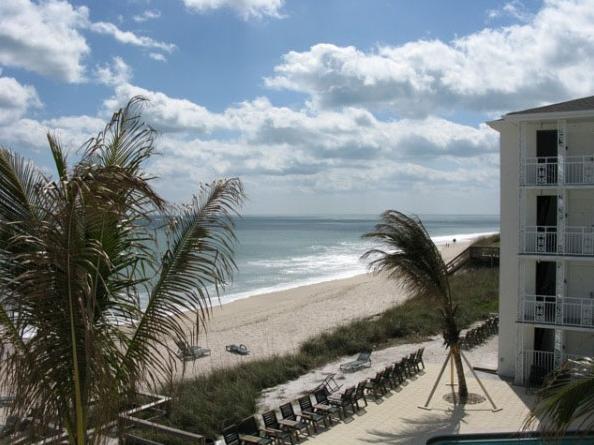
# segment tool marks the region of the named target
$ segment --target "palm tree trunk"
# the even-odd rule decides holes
[[[459,343],[457,342],[451,345],[451,350],[452,358],[454,362],[456,370],[458,382],[458,396],[461,403],[465,403],[468,397],[468,389],[465,377],[461,356],[461,352]]]

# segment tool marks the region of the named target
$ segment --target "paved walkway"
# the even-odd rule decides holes
[[[424,445],[429,438],[441,435],[465,433],[519,431],[528,412],[528,404],[532,402],[532,397],[526,395],[524,388],[516,387],[492,374],[482,373],[478,374],[497,406],[503,409],[498,412],[492,412],[488,401],[458,409],[442,399],[451,390],[449,384],[449,371],[444,374],[445,380],[441,382],[430,406],[430,412],[417,407],[424,404],[439,372],[440,366],[435,364],[428,364],[426,372],[413,379],[399,391],[394,391],[378,403],[371,401],[365,411],[307,441],[307,445],[362,444],[377,443],[385,444]],[[481,393],[480,387],[472,376],[468,373],[467,378],[470,392]]]

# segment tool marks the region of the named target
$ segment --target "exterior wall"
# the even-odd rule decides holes
[[[594,332],[580,332],[567,330],[565,333],[565,345],[564,349],[565,354],[581,356],[587,356],[591,357],[594,356]]]
[[[592,227],[594,224],[594,190],[570,190],[568,194],[568,226],[579,226]]]
[[[511,123],[504,123],[500,130],[501,138],[500,143],[501,147],[500,164],[501,171],[500,210],[501,228],[500,267],[500,294],[499,298],[500,314],[499,354],[498,373],[503,376],[510,377],[514,376],[516,356],[516,342],[518,329],[516,323],[518,302],[519,280],[519,259],[518,255],[519,247],[519,192],[519,134],[518,125]]]
[[[594,298],[594,262],[570,262],[568,266],[567,275],[567,280],[568,284],[567,291],[567,296],[575,298]]]

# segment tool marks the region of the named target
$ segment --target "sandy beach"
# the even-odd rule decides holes
[[[295,351],[301,343],[311,337],[354,319],[366,317],[381,313],[388,308],[404,301],[407,296],[395,282],[376,275],[362,274],[351,278],[324,282],[256,296],[213,307],[212,315],[208,323],[206,333],[200,332],[199,345],[211,349],[211,355],[192,362],[186,362],[185,378],[226,367],[242,362]],[[466,248],[472,241],[468,240],[440,247],[446,263]],[[250,350],[250,355],[240,356],[225,351],[225,344],[246,344]],[[178,370],[181,377],[181,365]]]

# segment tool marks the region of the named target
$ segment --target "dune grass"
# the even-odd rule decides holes
[[[354,354],[368,348],[379,349],[395,344],[415,342],[440,333],[440,316],[434,307],[419,299],[411,299],[376,316],[349,322],[331,331],[312,338],[304,343],[297,353],[250,361],[232,368],[220,370],[206,376],[201,376],[175,383],[164,390],[175,398],[168,420],[169,425],[213,438],[220,434],[224,427],[254,413],[256,409],[256,403],[263,389],[287,382],[342,356]],[[450,278],[452,292],[460,306],[459,313],[460,325],[465,327],[478,320],[486,318],[489,314],[498,310],[498,268],[467,269]],[[177,442],[159,438],[162,442],[173,444]]]

